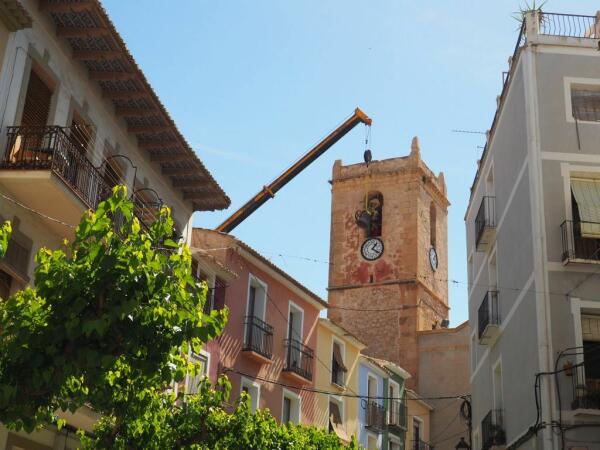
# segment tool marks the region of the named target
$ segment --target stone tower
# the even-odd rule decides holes
[[[333,166],[329,287],[329,317],[354,334],[367,344],[366,354],[396,362],[411,373],[410,387],[418,389],[418,332],[447,326],[448,310],[447,206],[446,187],[442,172],[436,177],[421,159],[418,138],[412,140],[410,156],[345,166],[338,159]]]

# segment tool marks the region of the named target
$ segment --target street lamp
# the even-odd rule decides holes
[[[464,437],[461,437],[460,440],[455,447],[456,450],[470,450],[470,448],[469,444],[465,441]]]

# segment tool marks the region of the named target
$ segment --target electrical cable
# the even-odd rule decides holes
[[[223,373],[232,372],[250,378],[267,383],[281,386],[292,389],[326,395],[331,395],[340,397],[364,399],[393,400],[402,400],[402,397],[379,396],[375,396],[362,395],[354,393],[337,392],[321,389],[303,386],[297,386],[271,379],[249,374],[243,371],[228,367],[223,367]],[[406,400],[417,401],[440,400],[456,400],[464,397],[464,395],[457,395],[453,396],[418,397],[411,398],[407,396]]]

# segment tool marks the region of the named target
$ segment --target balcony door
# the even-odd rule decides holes
[[[30,73],[21,116],[19,131],[9,137],[8,150],[8,157],[12,163],[27,164],[50,160],[52,156],[52,136],[43,129],[47,124],[50,111],[53,92],[51,87],[37,71],[32,69]]]
[[[247,347],[252,348],[263,348],[264,344],[263,339],[265,339],[264,334],[262,331],[265,318],[267,295],[267,285],[263,283],[253,276],[250,276],[246,314],[245,342]]]
[[[48,120],[53,92],[49,84],[44,81],[42,76],[40,76],[36,70],[32,69],[30,75],[26,93],[21,121],[21,126],[46,126]]]
[[[302,365],[303,323],[303,310],[296,305],[290,302],[288,316],[288,330],[287,335],[290,344],[288,348],[289,367],[297,367],[301,369]]]

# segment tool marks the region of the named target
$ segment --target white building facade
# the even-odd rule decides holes
[[[466,223],[469,278],[469,319],[471,334],[471,373],[473,449],[507,448],[580,449],[600,449],[600,201],[600,55],[598,48],[600,26],[598,16],[577,16],[534,11],[526,14],[498,103],[498,107],[477,172],[465,218]]]

